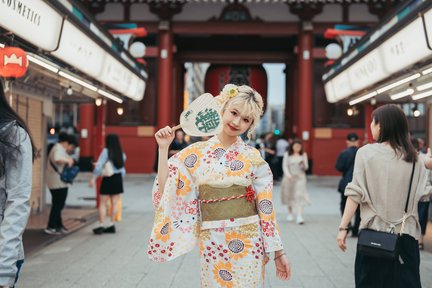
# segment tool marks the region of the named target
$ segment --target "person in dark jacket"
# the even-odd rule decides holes
[[[341,215],[343,215],[347,199],[347,198],[344,194],[345,188],[350,181],[351,183],[353,176],[353,172],[356,153],[358,149],[359,145],[359,136],[355,133],[349,133],[346,140],[347,148],[339,154],[336,164],[336,169],[342,173],[342,177],[339,183],[338,187],[338,191],[341,195],[341,200],[340,205]],[[360,211],[358,208],[356,212],[354,226],[350,227],[352,232],[352,236],[358,236],[359,227],[360,223]]]

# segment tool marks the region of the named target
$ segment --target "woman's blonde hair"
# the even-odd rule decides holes
[[[247,138],[250,140],[255,131],[257,125],[263,113],[264,104],[261,95],[255,90],[247,85],[237,86],[233,84],[227,84],[222,91],[219,97],[221,98],[222,102],[222,114],[227,109],[234,107],[241,107],[240,113],[250,119],[252,123],[247,133]]]

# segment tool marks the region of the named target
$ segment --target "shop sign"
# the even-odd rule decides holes
[[[61,15],[42,0],[0,0],[0,26],[32,44],[46,51],[53,51],[57,46],[59,40],[61,29],[63,19]]]
[[[335,77],[332,81],[334,93],[334,97],[336,101],[346,98],[354,92],[350,84],[350,81],[349,76],[347,71],[343,71]]]
[[[25,75],[28,67],[28,62],[27,57],[25,51],[17,47],[7,47],[3,48],[0,48],[0,77],[12,77],[17,78],[21,77]]]
[[[65,21],[63,30],[59,46],[57,50],[51,53],[52,55],[85,73],[95,78],[101,75],[104,62],[107,53],[96,43],[92,39],[82,32],[69,21]]]
[[[423,15],[424,23],[425,24],[424,26],[426,30],[426,33],[428,45],[429,49],[432,50],[432,9],[431,9]]]
[[[332,80],[328,82],[324,85],[324,88],[327,100],[330,103],[335,103],[337,100],[335,98],[332,82]]]
[[[112,56],[107,54],[107,56],[103,68],[101,75],[98,76],[97,79],[98,80],[115,90],[125,95],[131,80],[130,77],[132,73],[122,64]]]
[[[385,72],[379,53],[377,49],[375,49],[360,59],[352,65],[347,69],[351,83],[351,86],[354,92],[358,91],[378,82],[379,81],[391,75]]]
[[[428,48],[424,31],[422,18],[418,18],[411,23],[382,44],[378,48],[382,57],[386,72],[391,73],[395,73],[416,63],[427,57],[432,55],[432,51]]]

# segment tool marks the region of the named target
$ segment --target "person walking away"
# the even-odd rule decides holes
[[[89,182],[89,187],[91,188],[95,187],[96,178],[100,176],[105,165],[112,165],[113,171],[113,175],[109,176],[102,176],[102,181],[100,189],[100,198],[98,210],[99,214],[99,222],[96,228],[93,229],[93,232],[98,235],[105,233],[116,233],[115,223],[119,200],[121,195],[124,191],[123,183],[123,179],[126,173],[125,167],[126,155],[123,151],[121,145],[118,135],[114,134],[108,134],[105,139],[106,146],[100,154],[94,169],[92,178]],[[108,222],[106,224],[105,222],[107,214],[107,206],[109,200],[112,206]]]
[[[282,163],[283,165],[283,157],[288,148],[289,144],[287,140],[282,136],[280,136],[275,145],[275,155],[276,159],[275,164],[275,180],[279,181],[282,178],[283,174]]]
[[[287,206],[288,211],[287,220],[294,221],[293,210],[296,210],[296,222],[300,225],[304,224],[303,212],[304,206],[311,204],[307,189],[307,184],[306,171],[308,168],[308,156],[303,150],[302,142],[298,139],[294,139],[290,146],[288,147],[288,151],[285,152],[283,160],[283,172],[284,174],[281,186],[281,191],[282,203]]]
[[[61,213],[64,208],[68,192],[69,184],[62,181],[59,174],[65,166],[71,167],[74,163],[73,158],[69,156],[69,151],[73,151],[74,147],[73,140],[71,140],[71,136],[63,132],[59,133],[58,142],[53,146],[48,155],[47,166],[47,185],[50,191],[52,198],[52,204],[47,227],[44,231],[46,234],[57,235],[63,234],[68,232],[68,230],[63,224]]]
[[[346,241],[348,226],[359,204],[361,213],[360,238],[363,229],[369,229],[377,231],[400,233],[402,226],[404,231],[399,240],[399,257],[393,260],[371,256],[357,249],[355,263],[355,284],[357,288],[369,287],[416,288],[421,288],[419,268],[420,260],[418,242],[421,232],[417,217],[417,204],[420,198],[427,194],[426,188],[427,178],[423,162],[418,156],[410,141],[406,116],[401,108],[396,105],[388,104],[375,109],[372,113],[372,121],[370,126],[373,138],[377,143],[365,145],[357,150],[352,180],[345,189],[345,194],[348,198],[343,216],[340,223],[339,232],[336,238],[339,248],[343,251],[347,250]],[[407,217],[403,217],[408,196],[408,189],[410,185],[411,187],[408,202]],[[413,175],[412,187],[410,183],[411,175]],[[403,219],[406,219],[403,226],[402,225]]]
[[[246,132],[249,138],[255,129],[262,114],[263,104],[261,96],[253,89],[246,85],[240,86],[228,84],[216,99],[221,103],[222,131],[205,142],[197,142],[179,152],[168,160],[168,147],[174,137],[174,131],[168,126],[159,130],[155,135],[159,148],[159,171],[153,187],[153,199],[155,211],[155,219],[148,245],[148,255],[151,260],[159,262],[169,261],[192,250],[198,244],[200,248],[201,287],[264,287],[264,265],[268,260],[267,253],[273,252],[277,276],[284,281],[290,277],[290,265],[283,248],[276,220],[272,199],[272,174],[267,163],[261,158],[259,151],[245,143],[240,136]]]
[[[338,187],[338,191],[341,196],[340,207],[341,215],[343,215],[345,208],[347,197],[344,193],[346,187],[349,182],[351,182],[353,175],[355,156],[357,152],[359,145],[359,136],[355,133],[348,133],[346,141],[347,148],[339,154],[337,161],[335,166],[338,171],[342,173],[342,177],[339,183]],[[360,223],[360,208],[357,208],[355,215],[354,227],[353,225],[352,227],[350,222],[349,227],[352,233],[352,236],[357,237]]]
[[[422,197],[418,203],[418,217],[421,229],[421,234],[419,240],[419,250],[424,250],[424,237],[426,233],[426,230],[428,222],[428,216],[430,200],[430,195],[425,195],[427,196]],[[411,142],[416,150],[420,159],[425,161],[426,157],[426,154],[422,153],[420,141],[418,140],[421,138],[415,138],[411,138]],[[428,179],[427,182],[426,190],[430,190],[432,184],[431,171],[426,171]]]
[[[24,252],[22,240],[22,235],[26,227],[30,211],[30,199],[32,187],[32,164],[37,154],[37,150],[34,145],[28,129],[24,122],[10,106],[4,94],[3,86],[0,80],[0,287],[13,287],[18,280],[19,273],[24,261]]]

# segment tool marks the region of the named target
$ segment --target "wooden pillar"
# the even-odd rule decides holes
[[[159,41],[158,70],[158,108],[157,123],[158,128],[161,128],[167,125],[172,125],[172,116],[173,112],[171,108],[172,107],[173,87],[173,53],[172,48],[173,42],[173,38],[169,21],[161,21],[159,27]]]
[[[103,104],[96,108],[96,117],[97,117],[96,121],[95,136],[94,154],[94,158],[96,162],[101,152],[105,146],[105,124],[106,104],[106,100],[103,100]],[[98,209],[100,202],[100,195],[101,177],[99,177],[97,181],[96,188],[96,206]]]
[[[304,150],[311,156],[312,150],[312,140],[313,136],[312,125],[312,99],[313,93],[312,89],[313,85],[313,60],[312,56],[313,42],[313,36],[312,29],[306,28],[306,25],[311,25],[310,22],[301,22],[302,28],[298,40],[298,96],[298,135],[303,141]]]
[[[79,108],[80,110],[79,128],[81,134],[79,146],[80,148],[80,157],[93,157],[93,152],[92,148],[93,146],[93,139],[94,117],[94,110],[95,104],[81,104]]]
[[[370,129],[370,125],[372,121],[372,112],[375,108],[374,106],[369,103],[364,103],[365,122],[364,124],[365,128],[364,135],[364,140],[365,144],[368,143],[372,143],[374,142],[371,130]]]

